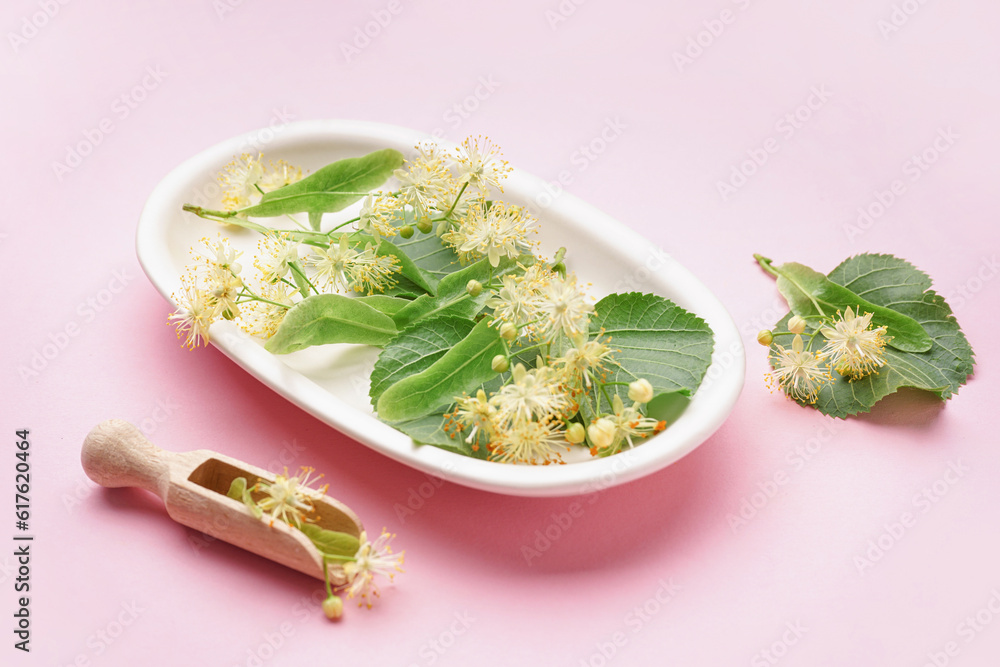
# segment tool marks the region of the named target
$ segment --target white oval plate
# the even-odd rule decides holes
[[[564,465],[544,466],[509,465],[467,458],[432,446],[416,446],[407,436],[376,419],[368,400],[368,377],[379,351],[373,347],[329,344],[278,357],[264,350],[262,342],[246,335],[228,321],[211,327],[212,343],[256,378],[322,421],[391,458],[428,473],[477,489],[518,496],[557,496],[591,492],[642,477],[675,462],[707,439],[729,415],[744,384],[745,360],[740,336],[729,314],[713,294],[686,269],[630,229],[566,192],[552,196],[545,181],[515,169],[505,185],[504,200],[530,207],[540,219],[540,253],[550,256],[560,244],[568,248],[567,265],[592,286],[591,294],[598,298],[615,291],[646,291],[662,295],[706,320],[715,333],[715,351],[706,379],[679,418],[666,431],[636,447],[609,458],[593,458],[582,449]],[[220,197],[215,175],[233,156],[260,149],[268,159],[284,159],[312,171],[330,162],[390,147],[412,156],[416,143],[433,138],[418,131],[368,122],[323,120],[300,122],[241,135],[208,149],[177,167],[154,189],[142,213],[137,230],[137,257],[150,280],[166,299],[179,290],[190,247],[203,237],[223,233],[243,254],[248,267],[259,235],[246,230],[221,226],[181,211],[185,202],[217,208]],[[340,213],[327,215],[323,226],[354,216],[360,204]]]

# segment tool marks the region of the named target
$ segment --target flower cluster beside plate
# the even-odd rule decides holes
[[[470,458],[435,447],[415,445],[411,438],[374,417],[368,395],[369,376],[379,350],[361,345],[323,345],[277,357],[264,349],[263,342],[244,333],[229,321],[213,324],[211,342],[257,379],[319,419],[377,451],[414,468],[477,489],[518,496],[555,496],[587,493],[640,478],[677,461],[711,436],[732,411],[744,383],[745,361],[741,338],[729,314],[715,296],[683,266],[628,228],[568,193],[552,196],[544,181],[514,168],[505,185],[505,200],[530,208],[541,221],[540,252],[551,255],[561,244],[568,247],[567,263],[585,281],[592,283],[594,295],[634,288],[664,296],[705,320],[715,333],[715,349],[704,381],[676,420],[664,432],[633,448],[607,458],[592,458],[583,450],[567,458],[567,465],[534,466],[505,464]],[[386,147],[410,154],[418,142],[434,138],[414,130],[367,122],[327,120],[298,122],[241,135],[206,150],[174,169],[153,191],[140,218],[137,231],[137,253],[143,269],[156,288],[167,298],[181,287],[180,278],[189,259],[188,249],[202,238],[222,231],[219,225],[182,211],[184,203],[216,205],[220,192],[215,180],[220,168],[241,152],[262,150],[268,158],[283,159],[311,171],[340,158],[360,156]],[[230,228],[223,231],[237,249],[251,255],[259,236],[245,229]],[[348,220],[356,214],[359,204],[328,218]]]

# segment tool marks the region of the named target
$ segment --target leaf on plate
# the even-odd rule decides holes
[[[829,280],[884,308],[890,308],[916,320],[932,339],[931,349],[923,353],[906,352],[888,347],[884,349],[886,364],[878,373],[850,382],[832,370],[834,381],[821,388],[815,407],[825,414],[840,418],[869,411],[876,402],[903,387],[912,387],[932,392],[944,400],[950,398],[967,380],[974,368],[974,353],[945,300],[932,290],[929,277],[904,260],[889,255],[861,254],[845,261],[829,274]],[[813,349],[820,349],[825,343],[823,336],[819,333]],[[790,313],[778,325],[786,328]]]
[[[391,423],[416,419],[432,413],[443,405],[451,403],[454,397],[474,390],[499,374],[490,367],[493,357],[504,352],[504,346],[497,329],[489,327],[488,321],[484,319],[477,324],[467,336],[424,370],[394,383],[383,391],[376,404],[377,413],[382,420]]]
[[[264,345],[267,350],[276,354],[285,354],[316,345],[338,343],[350,343],[382,346],[394,337],[397,331],[392,318],[358,299],[336,294],[321,294],[308,297],[289,309],[277,331]]]
[[[254,217],[271,217],[299,213],[308,213],[313,226],[317,225],[322,213],[339,211],[356,202],[369,191],[380,186],[392,175],[393,171],[402,166],[404,158],[400,152],[392,149],[383,149],[361,157],[343,159],[325,166],[301,180],[264,194],[259,203],[241,211],[242,215]]]
[[[386,240],[381,240],[376,248],[376,255],[397,257],[400,273],[429,294],[434,295],[438,285],[438,279],[414,263],[407,253],[392,243]]]
[[[410,299],[382,294],[372,294],[374,295],[361,296],[355,297],[355,300],[362,302],[391,317],[400,310],[411,303],[412,299]]]
[[[925,352],[931,348],[931,338],[916,320],[896,310],[873,303],[809,267],[793,262],[775,266],[766,258],[756,255],[761,266],[777,276],[777,286],[793,313],[806,319],[833,315],[850,307],[859,312],[873,314],[872,321],[877,326],[885,325],[891,338],[887,338],[887,345],[905,352]]]
[[[437,286],[437,294],[421,296],[393,317],[398,327],[404,327],[422,318],[445,314],[474,318],[483,308],[490,295],[490,291],[485,289],[476,297],[470,296],[466,290],[468,282],[474,279],[484,284],[489,283],[491,279],[501,276],[533,263],[534,257],[523,255],[516,260],[501,258],[499,265],[493,268],[487,257],[444,277]]]
[[[470,443],[466,441],[464,434],[458,434],[454,437],[444,429],[447,422],[444,413],[445,407],[426,416],[411,420],[392,423],[393,427],[409,436],[419,445],[430,445],[466,456],[482,459],[487,459],[489,451],[485,446],[485,438],[478,438]]]
[[[378,357],[370,378],[370,397],[374,408],[377,404],[378,400],[384,391],[396,382],[427,369],[450,349],[459,343],[473,330],[475,323],[468,319],[454,316],[445,315],[421,320],[406,328],[388,342]]]
[[[595,314],[591,321],[591,334],[595,335],[602,332],[610,347],[616,350],[613,357],[616,364],[612,365],[607,381],[627,383],[643,377],[653,385],[654,395],[676,392],[689,396],[698,388],[710,364],[714,345],[712,330],[704,320],[660,296],[632,292],[609,295],[595,304]],[[608,390],[616,390],[625,400],[628,386],[610,386]]]
[[[310,540],[320,552],[327,555],[352,557],[356,555],[360,547],[360,540],[356,537],[346,533],[324,529],[314,524],[304,523],[298,527]]]
[[[416,265],[438,279],[463,268],[456,253],[452,247],[444,243],[435,233],[415,233],[411,238],[407,239],[397,236],[391,239],[394,244],[408,255]]]

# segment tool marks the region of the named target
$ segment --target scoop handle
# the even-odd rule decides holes
[[[87,476],[101,486],[112,488],[125,487],[140,487],[163,497],[169,480],[169,467],[164,451],[156,447],[131,423],[118,419],[112,419],[103,422],[94,427],[86,437],[82,446],[81,463]]]

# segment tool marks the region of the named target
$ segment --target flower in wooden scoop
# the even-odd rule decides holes
[[[310,467],[302,467],[297,475],[289,477],[287,467],[284,473],[276,475],[273,483],[259,481],[256,486],[257,490],[267,495],[256,504],[265,512],[270,514],[270,522],[272,526],[275,520],[280,520],[296,527],[300,526],[304,516],[314,511],[313,500],[326,492],[326,485],[319,490],[309,488],[309,484],[319,480],[323,475],[310,479],[315,470]]]
[[[379,593],[374,581],[376,576],[380,575],[392,580],[396,572],[403,572],[402,566],[405,552],[393,553],[390,543],[395,535],[384,530],[374,542],[368,542],[366,535],[363,531],[360,538],[361,544],[354,561],[345,562],[342,567],[348,578],[348,587],[347,594],[350,599],[360,595],[359,606],[366,604],[369,609],[372,605],[372,597],[378,597]]]

